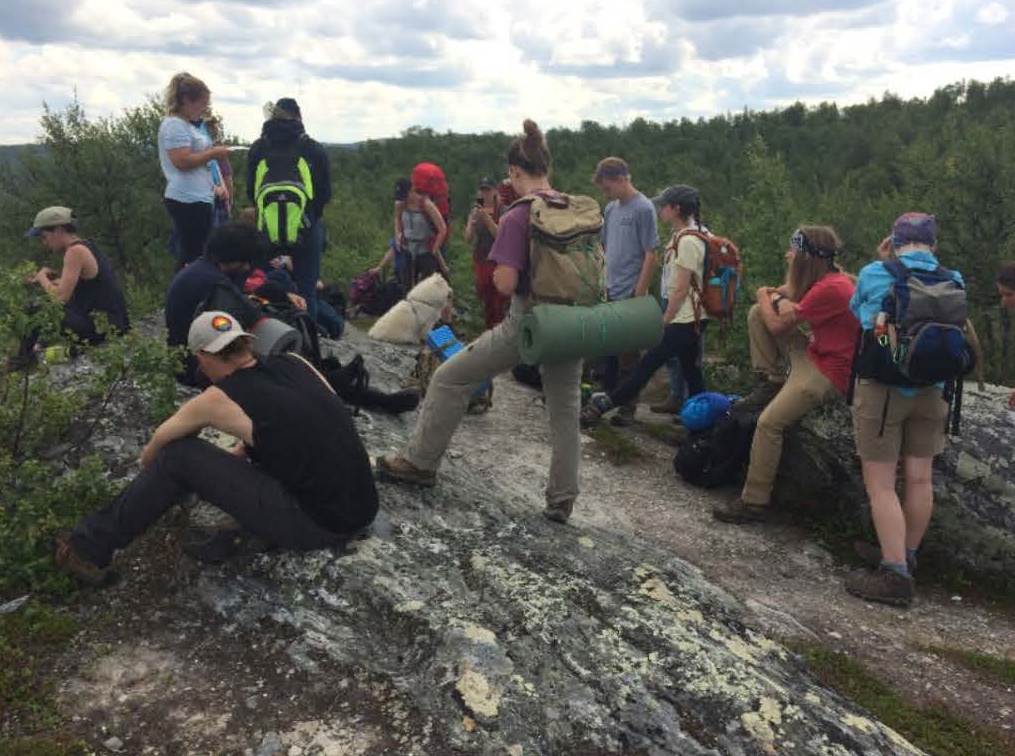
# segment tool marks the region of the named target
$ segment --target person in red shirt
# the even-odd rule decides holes
[[[816,406],[846,395],[859,323],[848,307],[855,283],[834,261],[841,247],[840,239],[831,227],[802,226],[793,233],[785,256],[789,264],[787,282],[778,288],[762,287],[757,290],[757,302],[747,314],[752,366],[760,374],[761,383],[740,405],[741,410],[764,406],[754,434],[747,477],[740,499],[713,508],[713,515],[720,521],[739,524],[764,521],[781,455],[783,433]],[[811,328],[809,338],[800,327],[804,322]],[[788,377],[783,366],[789,362]]]

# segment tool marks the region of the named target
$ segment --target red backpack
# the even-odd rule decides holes
[[[691,284],[698,298],[695,307],[695,323],[699,322],[702,309],[711,318],[719,320],[724,328],[730,322],[738,298],[742,276],[742,262],[738,247],[729,239],[715,235],[710,232],[691,229],[686,229],[678,234],[673,243],[678,243],[680,236],[689,235],[700,239],[704,242],[706,249],[701,287],[693,276]]]
[[[446,222],[450,219],[450,205],[448,187],[444,172],[440,167],[432,163],[420,163],[415,166],[411,173],[411,182],[414,189],[418,192],[425,195],[431,199]]]

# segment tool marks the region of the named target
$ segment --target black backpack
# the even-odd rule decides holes
[[[750,449],[759,413],[741,413],[729,412],[709,429],[688,436],[680,445],[673,461],[676,474],[692,485],[704,488],[714,488],[739,482],[743,479],[750,456]]]
[[[302,153],[303,145],[310,139],[304,134],[297,139],[281,145],[268,143],[266,151],[255,167],[254,184],[254,200],[258,230],[266,234],[276,250],[286,250],[301,242],[304,230],[310,226],[308,211],[314,199],[314,191],[310,163]]]

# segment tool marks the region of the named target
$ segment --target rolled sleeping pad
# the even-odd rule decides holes
[[[623,354],[653,347],[659,344],[663,334],[662,313],[654,297],[648,295],[586,307],[549,304],[539,304],[521,320],[519,333],[520,353],[524,363],[534,365]]]
[[[260,358],[291,352],[301,353],[303,343],[302,336],[298,331],[279,319],[266,317],[258,321],[250,332],[255,338],[252,344],[252,351]]]

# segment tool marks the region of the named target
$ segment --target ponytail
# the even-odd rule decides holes
[[[180,72],[173,76],[164,92],[163,102],[167,115],[178,115],[186,101],[193,101],[210,94],[210,90],[204,82],[196,77],[186,72]]]

